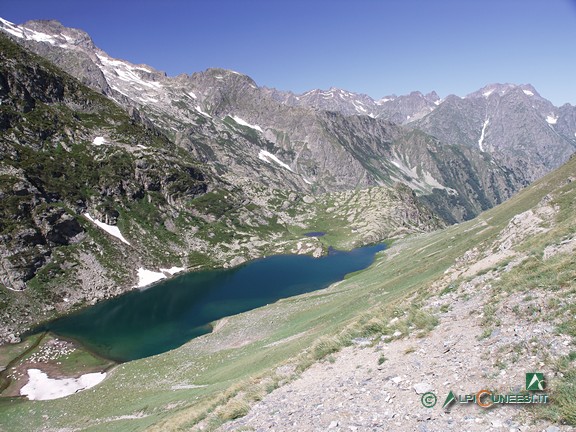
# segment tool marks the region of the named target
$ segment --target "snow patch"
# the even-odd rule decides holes
[[[183,267],[178,267],[174,266],[169,269],[164,269],[160,268],[160,271],[164,273],[169,273],[167,274],[173,275],[180,272],[184,271],[186,269]]]
[[[546,122],[550,124],[551,125],[553,125],[557,123],[558,117],[553,115],[548,115],[546,118]]]
[[[21,39],[48,43],[52,45],[67,49],[74,49],[75,39],[69,36],[61,34],[54,36],[25,27],[18,26],[4,19],[0,18],[0,28],[10,34]]]
[[[114,59],[106,55],[96,54],[98,58],[104,67],[102,70],[108,81],[114,81],[114,78],[136,85],[134,87],[138,90],[138,85],[152,89],[159,89],[162,87],[160,83],[152,81],[147,81],[141,78],[135,71],[138,70],[145,70],[149,72],[148,70],[141,67],[133,66],[126,62]]]
[[[486,119],[483,124],[482,130],[481,131],[481,135],[478,142],[479,147],[481,151],[485,151],[483,146],[485,135],[486,127],[487,127],[489,123],[489,119]]]
[[[354,106],[357,112],[361,112],[359,113],[364,114],[368,111],[363,107],[358,105],[357,104],[355,101],[352,101],[352,103]],[[362,102],[358,102],[358,104],[362,105]]]
[[[489,90],[483,93],[483,96],[487,98],[488,97],[494,92],[493,88],[492,90]]]
[[[186,93],[188,94],[186,95],[188,95],[194,99],[197,99],[197,97],[195,93],[191,91],[190,91]]]
[[[56,44],[56,41],[54,37],[44,33],[35,31],[27,28],[23,28],[16,25],[6,20],[0,18],[0,22],[2,23],[2,29],[16,37],[28,40],[33,40],[41,42],[47,42],[51,44]]]
[[[124,238],[124,237],[117,226],[109,225],[92,218],[89,213],[84,213],[83,215],[89,220],[100,228],[102,229],[111,235],[119,239],[123,242],[129,245],[131,244]]]
[[[236,116],[231,116],[232,119],[237,123],[244,126],[249,127],[253,129],[257,130],[262,133],[263,133],[263,131],[261,127],[256,125],[253,125],[240,118]]]
[[[144,71],[149,73],[153,71],[150,68],[141,66],[132,66],[131,68],[134,70],[139,70]]]
[[[104,137],[98,136],[100,137],[95,137],[92,143],[93,145],[98,146],[105,144],[105,140]]]
[[[159,268],[159,272],[152,271],[142,268],[138,268],[137,272],[138,278],[138,282],[135,288],[143,288],[163,279],[167,278],[167,274],[171,276],[185,270],[185,267],[180,267],[174,266],[168,269]]]
[[[534,96],[534,93],[532,91],[528,90],[525,90],[524,88],[523,93],[529,96]]]
[[[104,380],[106,376],[106,372],[98,373],[93,373],[85,374],[77,378],[53,379],[48,377],[47,374],[38,369],[28,369],[29,382],[20,389],[20,394],[28,397],[29,400],[51,400],[61,398],[95,386]]]
[[[258,157],[260,159],[268,163],[273,162],[292,172],[293,172],[289,165],[283,162],[278,158],[274,155],[264,150],[260,150]]]
[[[312,185],[312,181],[311,183],[309,180],[302,176],[303,181],[307,184],[310,185]]]
[[[56,44],[56,39],[55,41],[54,37],[44,33],[35,31],[28,29],[25,30],[25,35],[30,39],[41,42],[47,42],[51,44]]]
[[[24,38],[24,36],[23,31],[14,24],[2,18],[0,18],[0,22],[2,25],[2,29],[8,33],[12,34],[12,35],[20,38]]]
[[[201,106],[196,106],[196,111],[197,111],[201,114],[209,118],[211,118],[213,117],[209,114],[203,111],[200,107]]]
[[[162,279],[166,279],[166,275],[162,272],[156,272],[142,268],[139,268],[137,272],[138,278],[138,282],[136,286],[138,288],[142,288],[154,283]]]
[[[418,174],[417,167],[410,168],[404,164],[401,160],[390,160],[390,162],[400,170],[403,174],[411,179],[408,184],[411,188],[426,193],[430,193],[434,188],[446,190],[450,195],[458,195],[457,191],[451,188],[444,186],[433,177],[432,174],[424,170],[421,171],[421,175]],[[406,179],[396,179],[399,181],[406,183]]]

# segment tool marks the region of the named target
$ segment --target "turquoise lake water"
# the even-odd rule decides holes
[[[212,330],[211,322],[274,302],[280,299],[321,289],[344,278],[346,274],[366,268],[373,262],[376,253],[384,249],[385,244],[362,247],[351,251],[332,251],[326,256],[318,258],[302,255],[288,255],[274,256],[249,262],[237,268],[194,272],[181,275],[142,291],[133,291],[48,323],[37,330],[47,330],[59,336],[73,339],[97,354],[116,361],[128,361],[153,355],[178,347],[195,337],[208,333]]]

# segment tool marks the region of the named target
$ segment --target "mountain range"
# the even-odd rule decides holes
[[[348,247],[465,221],[507,199],[528,184],[565,162],[576,148],[576,106],[556,107],[529,85],[491,84],[465,97],[415,93],[378,99],[340,89],[314,90],[299,95],[258,86],[248,75],[218,68],[171,77],[151,67],[113,58],[94,45],[88,34],[53,21],[31,21],[18,26],[0,18],[2,50],[0,77],[0,130],[2,199],[0,255],[3,315],[10,318],[0,334],[7,341],[27,325],[81,305],[118,294],[138,284],[140,270],[150,269],[165,277],[160,269],[231,265],[272,253],[320,253],[328,247],[315,239],[301,240],[306,229],[320,229],[351,241],[339,246]],[[16,311],[32,311],[15,323]]]

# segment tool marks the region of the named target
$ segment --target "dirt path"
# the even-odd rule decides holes
[[[543,406],[503,405],[488,409],[472,404],[453,404],[447,412],[441,406],[451,390],[457,395],[476,393],[483,389],[495,390],[499,393],[516,393],[525,389],[525,372],[542,371],[548,378],[554,374],[538,354],[525,357],[513,367],[502,369],[502,364],[510,361],[510,354],[500,348],[510,345],[528,345],[533,334],[549,335],[543,343],[551,342],[553,338],[546,323],[517,322],[515,326],[504,326],[492,336],[483,339],[482,314],[478,312],[486,299],[482,294],[456,305],[454,309],[441,315],[439,324],[428,337],[420,339],[412,337],[379,343],[372,347],[352,346],[305,371],[299,379],[274,391],[253,407],[247,416],[222,426],[219,431],[383,431],[418,432],[447,431],[507,431],[514,432],[575,430],[570,427],[558,427],[546,422],[532,422],[534,417]],[[437,397],[437,405],[426,409],[421,402],[422,393],[433,392]],[[561,352],[565,351],[563,341],[555,340],[551,345]]]

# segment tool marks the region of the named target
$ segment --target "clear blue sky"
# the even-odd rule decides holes
[[[301,92],[315,88],[338,87],[379,98],[393,93],[404,94],[414,90],[425,92],[435,90],[443,97],[451,93],[464,95],[492,82],[532,83],[542,95],[558,105],[568,102],[576,105],[576,0],[229,0],[168,0],[162,1],[92,0],[1,0],[0,16],[18,24],[30,19],[57,19],[65,25],[86,30],[98,46],[113,56],[137,63],[146,63],[171,75],[200,71],[210,67],[222,67],[248,74],[260,85]]]

